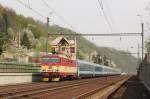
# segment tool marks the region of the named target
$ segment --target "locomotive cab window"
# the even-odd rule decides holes
[[[51,63],[59,62],[61,60],[58,58],[53,58],[45,57],[41,60],[44,62],[53,62]]]

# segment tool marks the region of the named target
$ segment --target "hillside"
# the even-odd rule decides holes
[[[22,54],[31,50],[40,51],[45,51],[45,47],[46,31],[46,24],[29,17],[25,17],[22,15],[17,15],[12,9],[6,8],[5,8],[0,5],[0,54],[1,54],[6,51],[14,53],[17,55],[15,56],[22,55]],[[127,52],[119,51],[115,50],[115,49],[103,47],[99,47],[94,44],[86,39],[82,37],[78,37],[77,39],[78,57],[79,58],[88,60],[88,54],[96,50],[101,56],[107,56],[109,60],[115,61],[114,62],[118,65],[116,66],[122,69],[122,71],[133,73],[136,69],[136,62],[137,64],[136,58],[128,54],[125,53]],[[75,32],[69,29],[61,27],[57,25],[52,25],[54,26],[50,26],[48,30],[49,30],[50,33],[75,33]],[[48,41],[49,39],[49,42],[56,38],[56,36],[49,36]],[[51,47],[49,45],[49,52],[51,51]],[[18,53],[20,53],[21,54],[16,54]],[[19,51],[18,49],[19,47]]]

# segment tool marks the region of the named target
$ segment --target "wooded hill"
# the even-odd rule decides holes
[[[46,28],[46,24],[34,19],[30,17],[25,17],[22,15],[17,15],[12,9],[6,8],[4,8],[1,4],[0,7],[0,54],[1,54],[5,51],[9,51],[15,53],[20,53],[22,54],[32,49],[33,50],[44,52],[45,50],[45,40],[47,35]],[[135,73],[137,66],[137,59],[123,51],[118,51],[112,48],[100,47],[97,46],[91,42],[86,39],[82,37],[79,37],[77,38],[78,58],[88,60],[88,56],[90,52],[97,51],[99,55],[103,56],[101,57],[105,56],[110,60],[114,61],[117,66],[118,67],[122,69],[122,71],[133,73]],[[57,25],[53,25],[48,28],[48,31],[51,33],[75,33],[75,32],[71,30]],[[50,42],[57,37],[55,36],[49,36],[48,40]],[[49,53],[51,50],[51,46],[49,46],[48,48]],[[19,52],[18,50],[19,47]]]

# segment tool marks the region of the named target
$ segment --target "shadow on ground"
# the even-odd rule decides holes
[[[132,76],[125,84],[114,93],[110,96],[109,97],[108,99],[150,99],[150,92],[148,92],[148,91],[144,86],[138,79],[136,76]]]

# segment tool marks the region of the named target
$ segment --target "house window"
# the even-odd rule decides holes
[[[65,47],[61,47],[61,51],[65,51]]]
[[[70,53],[75,53],[75,47],[71,47],[70,49]]]

